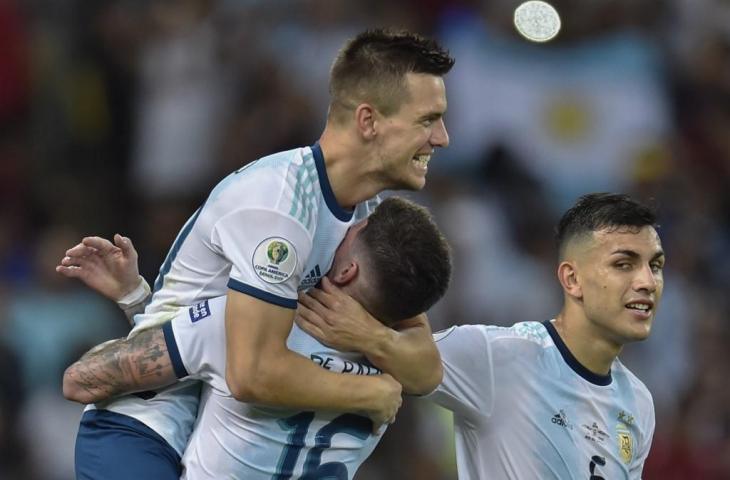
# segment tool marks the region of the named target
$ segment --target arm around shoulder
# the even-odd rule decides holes
[[[110,341],[92,349],[65,371],[63,381],[63,396],[70,400],[85,404],[95,403],[119,395],[158,388],[172,384],[177,380],[167,348],[162,327],[158,327],[142,331],[130,338],[123,338]]]
[[[442,381],[443,373],[440,354],[433,339],[430,326],[425,313],[416,317],[399,322],[391,329],[384,326],[380,333],[375,333],[365,352],[369,360],[379,368],[393,375],[403,386],[404,392],[413,395],[425,395],[435,390]]]

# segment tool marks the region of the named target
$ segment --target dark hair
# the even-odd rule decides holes
[[[447,290],[451,274],[451,263],[450,248],[447,241],[433,220],[427,209],[402,198],[390,197],[382,202],[368,218],[367,224],[358,237],[358,249],[365,258],[369,278],[363,300],[366,307],[371,314],[386,324],[409,318],[426,311],[442,297]]]
[[[330,92],[332,99],[329,113],[336,115],[344,110],[350,110],[364,102],[372,103],[383,115],[389,115],[398,111],[403,101],[407,99],[405,88],[405,74],[410,73],[420,73],[442,76],[449,72],[455,60],[441,47],[435,41],[410,32],[376,29],[363,32],[352,39],[342,48],[332,66],[330,77]]]
[[[611,229],[628,228],[637,230],[645,226],[651,226],[656,228],[656,213],[652,208],[636,201],[624,194],[606,193],[592,193],[580,197],[572,208],[563,215],[558,224],[556,231],[556,241],[560,257],[562,258],[565,246],[570,239],[607,228]]]

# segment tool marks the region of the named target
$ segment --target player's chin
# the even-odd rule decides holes
[[[625,336],[628,342],[636,342],[646,340],[650,335],[652,327],[652,323],[653,317],[649,319],[641,322],[635,322],[629,327],[627,332],[625,332]]]
[[[391,188],[395,190],[405,190],[416,191],[420,190],[424,188],[426,184],[426,179],[425,175],[421,176],[409,175],[406,177],[401,177]]]
[[[404,180],[404,184],[403,188],[411,190],[420,190],[424,188],[426,184],[427,168],[412,166],[411,170],[408,174]]]

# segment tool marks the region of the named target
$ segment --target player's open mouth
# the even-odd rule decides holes
[[[634,311],[642,316],[649,316],[653,309],[653,305],[649,302],[633,302],[627,304],[626,307],[627,308]]]
[[[415,165],[421,169],[427,169],[428,164],[431,158],[431,154],[421,154],[419,155],[415,155],[412,160]]]

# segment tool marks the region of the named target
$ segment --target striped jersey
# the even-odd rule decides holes
[[[648,388],[616,359],[608,375],[596,375],[577,362],[560,338],[551,322],[522,322],[509,328],[478,325],[454,327],[434,335],[443,362],[444,376],[442,383],[428,398],[454,412],[459,479],[521,479],[598,480],[639,479],[650,447],[655,424],[653,403]]]
[[[370,455],[383,433],[372,434],[372,423],[368,418],[348,413],[297,411],[238,402],[231,395],[225,380],[226,350],[224,317],[226,297],[220,297],[192,307],[164,325],[165,339],[176,373],[181,378],[187,376],[203,380],[201,403],[196,424],[183,458],[183,479],[230,479],[261,480],[298,478],[311,480],[323,478],[352,479],[358,467]],[[379,370],[359,354],[338,352],[321,344],[295,325],[288,339],[288,345],[291,350],[309,358],[323,368],[337,372],[364,375],[381,374]]]
[[[205,202],[184,225],[167,255],[154,286],[151,301],[143,313],[135,317],[135,326],[130,336],[142,329],[165,323],[202,300],[226,295],[229,288],[247,294],[266,302],[292,309],[296,308],[297,292],[315,285],[331,265],[335,250],[351,225],[367,217],[379,202],[377,198],[361,203],[351,212],[338,205],[327,176],[321,147],[316,145],[268,155],[237,170],[225,178],[214,188]],[[200,383],[185,381],[156,392],[126,396],[89,408],[102,408],[133,417],[159,433],[181,455],[190,434],[198,407]]]

